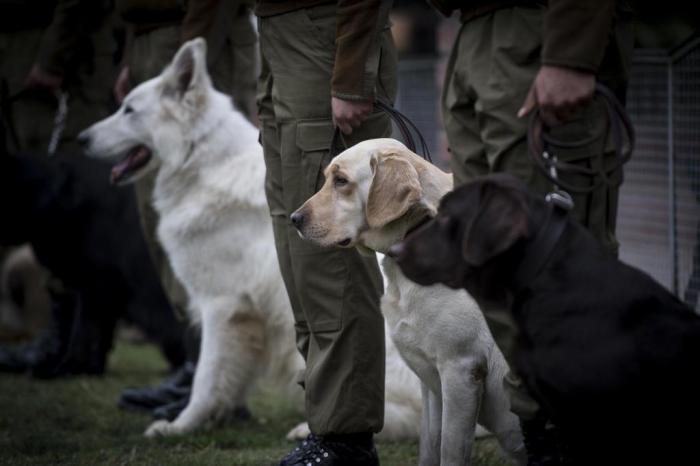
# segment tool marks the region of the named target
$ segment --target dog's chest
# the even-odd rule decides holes
[[[396,327],[391,327],[391,336],[399,352],[410,368],[423,380],[427,377],[432,377],[427,374],[433,374],[437,365],[437,353],[422,346],[418,329],[403,322]]]
[[[422,379],[432,376],[437,365],[439,342],[434,333],[435,328],[428,325],[426,321],[427,315],[420,312],[424,306],[420,297],[415,295],[415,285],[407,284],[408,290],[401,286],[391,277],[387,277],[387,285],[385,293],[382,299],[382,309],[390,331],[392,340],[403,358],[412,370]]]

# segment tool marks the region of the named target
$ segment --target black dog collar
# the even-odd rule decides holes
[[[405,235],[404,234],[404,239],[410,235],[412,233],[430,221],[433,217],[426,215],[426,216],[422,218],[414,225],[409,229],[407,231]]]
[[[527,285],[541,270],[548,261],[566,225],[568,210],[558,202],[556,202],[548,198],[548,208],[547,217],[544,223],[526,249],[522,259],[514,275],[514,284],[516,288],[521,288]]]

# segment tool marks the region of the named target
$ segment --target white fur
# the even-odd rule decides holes
[[[503,386],[503,379],[508,369],[505,359],[496,345],[480,310],[474,300],[463,290],[455,291],[441,285],[423,287],[408,280],[390,257],[384,257],[382,264],[386,285],[381,305],[392,339],[401,355],[422,382],[423,416],[420,435],[420,465],[462,465],[469,464],[478,421],[495,435],[502,447],[518,461],[525,463],[525,454],[518,418],[510,411],[509,402]],[[326,170],[326,182],[319,192],[307,201],[297,212],[305,217],[301,231],[303,236],[319,244],[330,245],[345,240],[362,250],[385,252],[391,245],[400,240],[427,214],[435,214],[439,200],[452,186],[452,177],[422,160],[397,141],[389,139],[376,139],[359,143],[334,158]],[[405,187],[411,185],[413,179],[420,195],[404,214],[379,227],[370,227],[368,217],[369,204],[382,205],[406,197]],[[406,172],[387,178],[396,183],[395,195],[384,192],[385,199],[369,199],[374,179],[381,169],[400,169]],[[344,180],[338,187],[337,176]],[[390,157],[391,163],[383,164]]]
[[[143,144],[153,152],[153,159],[141,170],[158,169],[153,199],[160,218],[158,234],[176,274],[185,286],[190,302],[191,320],[201,325],[202,341],[190,402],[187,407],[173,422],[157,421],[148,428],[146,436],[180,434],[209,426],[227,417],[235,406],[244,405],[257,380],[302,402],[296,378],[305,365],[296,348],[292,312],[279,269],[264,188],[265,167],[257,129],[233,108],[229,98],[213,90],[205,68],[205,45],[202,39],[186,43],[159,77],[141,84],[128,95],[119,111],[85,131],[80,137],[89,140],[86,151],[96,157],[111,158]],[[383,436],[387,438],[417,437],[421,407],[418,382],[389,343],[387,350],[386,414]],[[178,89],[189,64],[186,60],[193,60],[192,79],[185,89]],[[300,424],[289,435],[296,438],[308,434],[308,426]]]

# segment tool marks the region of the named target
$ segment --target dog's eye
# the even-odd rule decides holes
[[[133,112],[134,111],[132,107],[128,105],[124,108],[124,114],[129,114]]]
[[[443,229],[448,228],[450,223],[450,218],[446,216],[442,215],[440,215],[435,218],[435,220]]]
[[[346,178],[340,177],[335,177],[334,180],[334,185],[337,187],[342,187],[348,184],[348,180]]]

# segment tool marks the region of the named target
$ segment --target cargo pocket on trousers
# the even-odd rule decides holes
[[[330,145],[333,134],[334,128],[331,120],[325,119],[315,119],[301,120],[297,123],[296,136],[296,143],[301,152],[301,171],[304,177],[302,189],[300,189],[300,204],[304,202],[319,190],[325,180],[323,171],[328,164],[331,158],[329,152]]]
[[[308,326],[313,333],[326,332],[335,332],[342,327],[342,314],[344,306],[344,295],[348,277],[347,264],[343,255],[345,251],[328,248],[313,247],[294,250],[293,264],[295,281]],[[300,175],[303,179],[299,180],[299,206],[319,190],[324,182],[323,171],[332,157],[328,152],[334,129],[332,122],[327,118],[298,120],[296,130],[296,143],[300,153]]]

